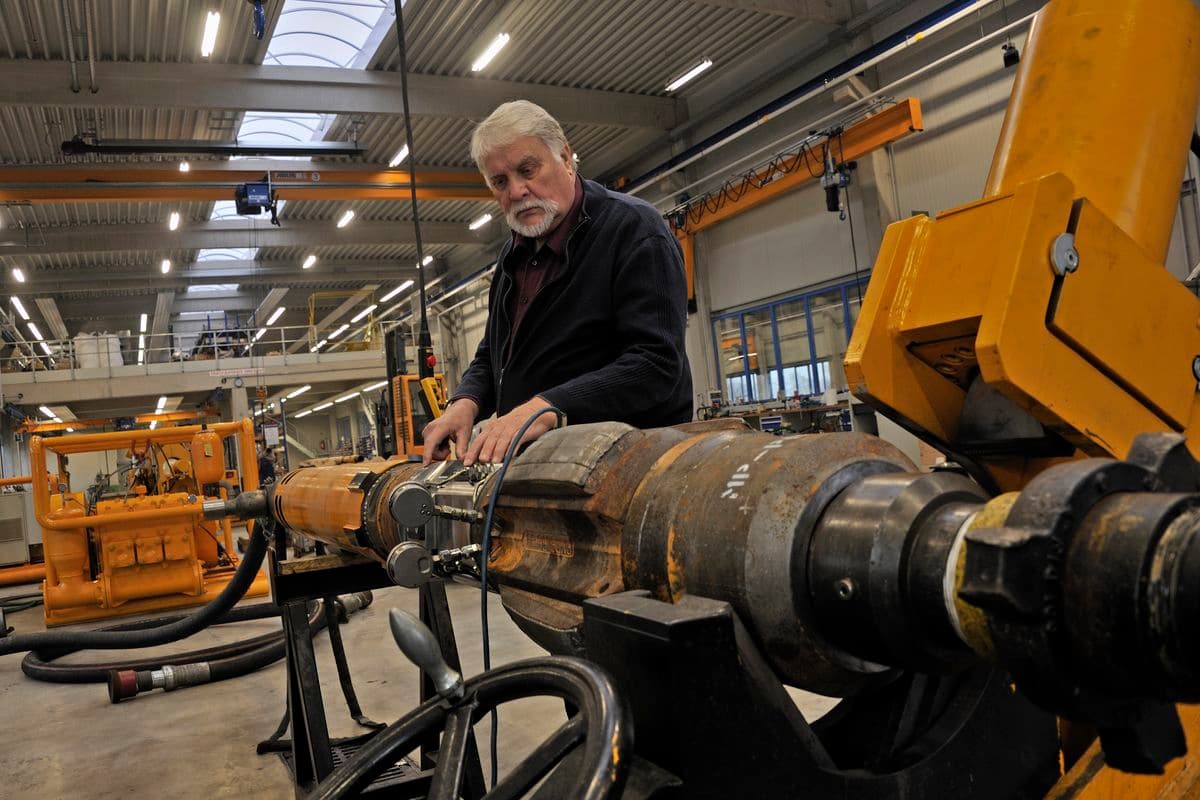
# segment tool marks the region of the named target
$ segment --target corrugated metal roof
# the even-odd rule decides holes
[[[126,163],[164,161],[177,162],[179,157],[145,156],[117,156],[90,154],[66,157],[61,153],[61,143],[78,135],[93,134],[102,139],[201,140],[232,140],[241,115],[219,110],[203,111],[157,108],[120,108],[103,106],[78,108],[15,106],[0,106],[0,164]],[[193,162],[205,160],[202,156],[188,158]]]
[[[507,3],[499,16],[494,16],[495,3],[484,0],[415,4],[407,23],[409,68],[413,73],[468,76],[472,62],[499,31],[510,33],[510,42],[482,73],[487,78],[646,94],[665,94],[665,85],[705,57],[734,64],[786,29],[804,23],[763,12],[687,2],[646,2],[642,0],[608,0],[604,2],[578,2],[574,0],[525,0]],[[394,38],[387,39],[371,63],[371,68],[398,70],[398,46]]]
[[[320,201],[312,200],[302,200],[288,203],[280,215],[281,220],[306,221],[318,220],[329,221],[335,220],[347,209],[354,210],[356,221],[398,221],[411,220],[411,207],[408,201],[396,200],[343,201],[339,200]],[[462,200],[448,201],[418,201],[418,214],[423,222],[468,222],[495,205],[494,201]]]
[[[473,124],[469,119],[424,116],[413,118],[414,149],[418,164],[446,166],[470,166],[468,143]],[[363,115],[339,115],[331,126],[326,136],[328,140],[343,141],[348,140],[357,141],[366,148],[365,161],[386,164],[405,142],[404,118],[399,115]]]
[[[98,61],[240,63],[261,63],[267,40],[259,41],[251,33],[251,6],[244,0],[87,0],[93,7],[95,40],[91,43]],[[81,71],[81,80],[86,83],[88,37],[86,27],[85,0],[68,0],[70,20],[64,20],[60,3],[49,0],[4,0],[3,12],[0,16],[0,53],[3,57],[57,60],[67,58],[66,36],[70,35]],[[200,47],[206,16],[209,11],[221,12],[221,25],[213,54],[208,58],[201,58]],[[268,30],[275,24],[282,3],[268,2]]]
[[[169,259],[175,264],[190,263],[195,257],[196,250],[116,251],[106,251],[95,253],[81,253],[38,255],[23,255],[18,259],[8,256],[0,248],[0,257],[12,264],[21,266],[29,274],[35,274],[40,271],[86,271],[91,275],[100,276],[98,270],[111,267],[134,268],[145,267],[148,278],[157,275],[158,265],[163,258]],[[102,283],[102,278],[96,277],[97,286]]]
[[[148,202],[43,204],[8,207],[8,223],[30,228],[45,227],[67,227],[85,225],[152,223],[160,222],[165,225],[172,211],[178,211],[183,221],[207,221],[211,202],[148,201]]]
[[[275,263],[283,262],[300,263],[309,253],[314,253],[323,261],[348,261],[379,262],[379,264],[366,263],[362,266],[383,266],[396,263],[415,263],[417,256],[415,245],[371,245],[341,246],[332,245],[312,247],[265,247],[260,249],[259,261]],[[423,248],[426,255],[432,255],[436,258],[446,258],[452,256],[456,249],[454,245],[430,245]]]

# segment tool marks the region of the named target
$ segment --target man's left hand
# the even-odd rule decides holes
[[[479,436],[473,440],[463,460],[464,466],[469,466],[477,462],[486,463],[500,462],[506,454],[516,434],[531,416],[540,409],[545,409],[553,404],[539,397],[535,397],[488,424]],[[538,417],[529,427],[522,439],[522,443],[530,442],[556,427],[557,417],[553,412],[548,411]]]

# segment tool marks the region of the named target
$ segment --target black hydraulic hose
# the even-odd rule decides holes
[[[160,624],[146,629],[128,629],[113,631],[61,631],[16,635],[0,639],[0,655],[36,650],[75,649],[131,649],[161,645],[179,640],[207,627],[227,613],[247,592],[261,567],[267,550],[268,528],[273,529],[273,522],[257,526],[241,562],[229,583],[215,598],[197,612],[165,625]]]
[[[165,665],[152,670],[114,669],[108,673],[108,686],[110,699],[114,704],[131,699],[141,693],[158,689],[167,691],[224,680],[248,674],[283,658],[287,651],[287,635],[281,631],[275,639],[263,646],[209,661],[196,661],[175,665]],[[312,606],[308,617],[306,634],[310,639],[327,625],[331,633],[336,632],[340,617],[346,618],[371,604],[372,596],[370,592],[359,592],[325,600]]]
[[[79,649],[34,650],[28,653],[20,665],[25,675],[36,680],[58,683],[81,683],[108,682],[110,671],[125,669],[140,670],[155,669],[165,665],[172,665],[229,658],[255,650],[281,640],[282,631],[274,631],[239,641],[186,652],[85,664],[56,664],[50,663]],[[270,602],[257,605],[235,609],[213,624],[222,624],[259,619],[266,619],[279,616],[279,609]],[[182,619],[179,615],[138,621],[100,629],[106,631],[130,629],[134,626],[155,627]]]

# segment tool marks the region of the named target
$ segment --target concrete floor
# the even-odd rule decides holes
[[[167,693],[155,692],[115,706],[110,704],[104,684],[60,685],[32,681],[20,672],[21,655],[0,657],[0,712],[5,736],[0,751],[1,796],[10,800],[85,797],[95,800],[153,798],[286,798],[292,796],[289,773],[277,755],[255,755],[255,744],[272,733],[283,711],[285,675],[283,661],[239,679]],[[390,637],[386,615],[390,606],[416,612],[417,591],[397,587],[375,592],[374,605],[354,616],[342,630],[359,698],[367,716],[387,724],[417,704],[417,670],[404,659]],[[560,701],[545,698],[517,702],[501,709],[500,770],[517,763],[565,719]],[[465,673],[474,675],[482,669],[478,589],[451,583],[448,592]],[[493,594],[489,607],[493,664],[500,664],[545,653],[517,629]],[[346,714],[326,636],[321,634],[315,644],[331,735],[348,736],[363,731]],[[276,629],[278,622],[261,621],[210,629],[159,652],[205,647]],[[43,630],[41,607],[11,615],[8,622],[19,634]],[[826,698],[794,693],[802,711],[821,714],[834,703]],[[476,729],[486,769],[488,725],[485,719]],[[69,657],[63,661],[96,660],[94,652]],[[0,595],[14,595],[37,587],[10,587]]]

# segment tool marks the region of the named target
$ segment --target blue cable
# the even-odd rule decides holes
[[[483,667],[485,672],[491,668],[487,594],[487,565],[489,560],[491,536],[495,508],[505,475],[527,431],[538,418],[547,413],[555,413],[557,420],[556,428],[564,425],[566,414],[556,407],[548,405],[530,415],[520,428],[510,444],[499,469],[488,502],[488,508],[481,542],[480,563],[480,578],[481,582],[480,611],[483,648]],[[497,763],[498,717],[494,708],[490,713],[491,728],[490,745],[491,767],[491,782],[493,787],[497,783],[498,767]]]

